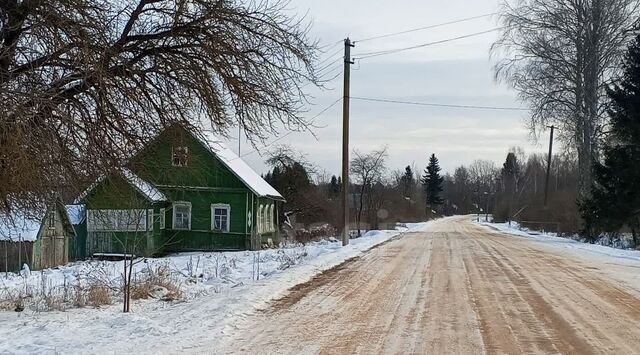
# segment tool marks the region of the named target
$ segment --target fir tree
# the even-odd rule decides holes
[[[404,174],[401,178],[401,182],[403,194],[404,197],[411,197],[413,188],[415,184],[414,179],[414,175],[412,170],[410,166],[405,167],[405,172]]]
[[[434,154],[432,154],[429,160],[429,164],[425,170],[421,180],[426,197],[427,206],[435,207],[443,204],[444,202],[440,195],[443,189],[442,185],[444,180],[439,173],[441,171],[438,160]]]
[[[602,163],[594,162],[594,183],[591,196],[580,204],[582,215],[585,221],[586,232],[589,237],[593,237],[599,231],[615,232],[626,225],[632,232],[636,246],[639,242],[640,224],[640,158],[640,37],[639,35],[629,49],[624,66],[624,74],[621,81],[611,87],[608,91],[608,95],[611,100],[611,106],[609,110],[610,122],[610,132],[603,150],[604,158]]]
[[[334,175],[333,175],[330,182],[329,189],[329,193],[331,197],[335,197],[336,196],[340,193],[341,189],[341,184],[340,186],[339,178]]]

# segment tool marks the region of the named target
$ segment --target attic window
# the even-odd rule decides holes
[[[172,165],[175,166],[182,167],[187,166],[188,162],[188,158],[189,152],[188,147],[173,147],[172,150]]]

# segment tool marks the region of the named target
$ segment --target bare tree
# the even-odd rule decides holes
[[[359,193],[356,220],[359,236],[361,232],[361,220],[364,207],[365,197],[372,192],[375,184],[381,183],[385,172],[385,161],[388,155],[386,147],[369,153],[363,153],[357,150],[353,151],[354,158],[350,162],[350,172],[353,177],[353,182],[359,185]],[[366,199],[373,201],[380,199],[370,198]]]
[[[592,181],[591,166],[593,160],[598,158],[599,143],[606,128],[606,108],[608,104],[604,90],[618,72],[622,56],[631,35],[630,30],[637,25],[639,1],[635,0],[518,0],[504,2],[500,19],[503,28],[501,37],[491,49],[498,60],[495,66],[496,76],[505,80],[519,92],[520,98],[529,105],[531,112],[529,125],[534,137],[541,130],[552,124],[560,128],[559,133],[569,148],[577,149],[580,173],[579,185],[581,196],[588,196]]]
[[[61,182],[73,187],[117,166],[164,127],[176,121],[197,129],[210,129],[224,136],[232,126],[241,126],[250,138],[259,140],[280,126],[290,129],[305,129],[307,122],[301,114],[305,102],[304,83],[317,82],[313,67],[317,43],[308,40],[307,20],[290,17],[283,1],[199,0],[0,0],[0,211],[32,203],[49,191],[59,189]]]

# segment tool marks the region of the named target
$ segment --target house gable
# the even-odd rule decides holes
[[[210,152],[204,144],[183,128],[179,126],[171,126],[160,133],[158,137],[133,158],[129,162],[128,166],[132,171],[143,179],[153,184],[161,190],[174,187],[208,188],[213,189],[231,190],[235,189],[243,191],[247,189],[244,183],[215,156]],[[173,154],[175,150],[186,148],[186,166],[178,166],[174,165]]]

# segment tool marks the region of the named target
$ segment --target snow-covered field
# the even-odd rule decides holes
[[[62,311],[39,311],[48,307],[47,299],[37,294],[61,294],[98,280],[106,285],[119,285],[122,275],[122,262],[79,262],[57,269],[9,276],[0,275],[0,297],[32,294],[31,298],[26,299],[24,312],[0,311],[0,354],[117,353],[133,350],[137,353],[180,352],[199,345],[203,341],[223,337],[234,330],[234,325],[247,315],[266,306],[269,301],[284,296],[289,288],[307,281],[317,274],[364,252],[372,247],[404,232],[422,230],[428,223],[407,224],[392,231],[370,231],[361,238],[353,239],[348,247],[342,247],[339,241],[324,241],[298,246],[254,252],[184,253],[163,258],[149,259],[135,266],[139,276],[163,272],[178,285],[182,294],[180,300],[168,302],[152,299],[134,301],[131,314],[121,313],[122,303],[116,298],[112,306],[73,308]]]

